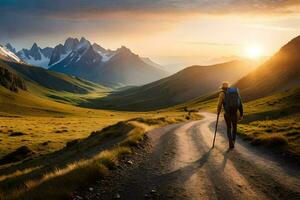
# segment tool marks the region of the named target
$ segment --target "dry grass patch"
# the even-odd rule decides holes
[[[64,167],[58,167],[46,172],[37,168],[31,171],[24,169],[23,173],[12,173],[5,178],[5,182],[0,182],[0,194],[2,193],[1,199],[32,199],[30,200],[41,199],[47,200],[56,199],[67,199],[73,191],[84,184],[88,184],[100,179],[110,170],[115,168],[119,165],[121,160],[127,155],[132,153],[135,147],[139,145],[146,138],[145,133],[149,130],[167,124],[186,120],[187,113],[177,113],[173,115],[169,113],[163,117],[159,117],[139,118],[120,122],[102,129],[101,131],[94,131],[86,139],[72,140],[77,142],[70,142],[68,146],[59,151],[55,152],[52,157],[45,157],[44,161],[51,165],[55,164],[51,160],[57,157],[67,156],[64,161],[71,159],[71,161]],[[190,118],[200,119],[198,115],[193,116],[189,114]],[[109,145],[104,149],[99,148],[104,144]],[[43,157],[41,157],[39,162],[43,162]],[[115,141],[111,145],[109,141]],[[75,154],[77,160],[73,160]],[[61,158],[56,161],[61,162]],[[9,186],[4,184],[9,182]],[[85,155],[91,155],[89,158]],[[35,159],[30,162],[34,163]],[[55,163],[59,166],[60,163]]]
[[[43,199],[49,200],[54,199],[66,199],[70,196],[71,192],[83,184],[86,184],[97,180],[104,176],[107,172],[107,168],[99,162],[94,161],[90,161],[90,163],[82,162],[84,163],[75,163],[63,169],[59,169],[51,173],[47,174],[41,179],[37,180],[29,181],[25,183],[26,187],[26,191],[17,191],[13,196],[9,197],[13,199],[36,200]]]
[[[270,120],[254,121],[248,124],[239,124],[239,134],[244,138],[251,141],[252,144],[257,145],[261,145],[283,151],[288,153],[292,155],[300,156],[300,115],[291,115],[291,116],[279,119]]]

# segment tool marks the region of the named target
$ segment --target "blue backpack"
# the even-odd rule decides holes
[[[224,91],[225,95],[224,104],[224,108],[225,112],[237,112],[241,104],[241,98],[240,100],[239,90],[236,88],[230,87],[230,89],[229,87],[225,93]]]

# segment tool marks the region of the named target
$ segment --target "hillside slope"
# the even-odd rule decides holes
[[[58,101],[70,103],[74,104],[75,98],[78,102],[85,99],[78,99],[82,96],[96,93],[100,96],[109,91],[110,89],[100,85],[92,83],[88,81],[77,78],[70,76],[58,73],[49,71],[40,67],[36,67],[24,64],[24,63],[13,62],[2,60],[0,58],[0,66],[4,74],[9,78],[10,82],[14,81],[14,85],[18,83],[17,87],[23,89],[26,88],[28,93],[32,93],[30,94],[33,95]],[[13,90],[4,86],[4,81],[1,85],[8,89]],[[12,89],[17,91],[17,88]],[[12,74],[7,74],[9,72]],[[5,79],[2,77],[3,81]]]
[[[191,66],[173,75],[155,82],[141,86],[118,92],[104,98],[98,99],[94,99],[81,105],[89,107],[105,108],[127,110],[149,110],[167,107],[190,100],[198,96],[217,90],[224,79],[233,83],[253,69],[252,63],[251,62],[234,61],[225,63],[209,66]]]
[[[266,62],[248,75],[243,78],[237,82],[236,86],[240,89],[241,93],[245,100],[251,100],[272,94],[272,93],[299,86],[300,82],[300,54],[299,56],[300,48],[300,35],[292,40],[284,46],[273,56]]]
[[[96,87],[99,87],[99,85],[73,77],[66,75],[54,72],[44,69],[40,67],[36,67],[24,64],[17,63],[11,62],[6,62],[9,66],[15,70],[23,76],[28,80],[36,83],[46,88],[58,91],[64,91],[74,93],[87,93],[92,90]]]
[[[27,88],[25,84],[24,80],[14,73],[8,69],[0,65],[0,86],[1,86],[9,90],[14,92],[18,92],[19,89],[24,90],[28,89]]]

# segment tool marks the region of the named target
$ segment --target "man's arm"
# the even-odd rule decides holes
[[[224,92],[220,92],[218,100],[217,113],[220,114],[224,100],[225,96]]]
[[[240,106],[239,104],[239,110],[241,118],[243,117],[243,102],[241,97],[239,93]]]

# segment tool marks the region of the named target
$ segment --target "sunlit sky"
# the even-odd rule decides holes
[[[45,0],[41,1],[35,0],[0,0],[0,43],[10,42],[19,49],[23,47],[29,48],[36,41],[41,47],[53,46],[64,41],[68,36],[77,37],[83,36],[91,41],[99,44],[106,48],[115,49],[122,45],[129,47],[135,53],[163,62],[178,57],[184,57],[197,62],[197,58],[212,58],[236,56],[249,57],[258,54],[264,56],[269,56],[290,40],[300,34],[300,0],[187,0],[183,1],[175,0],[150,1],[134,0],[67,0],[63,1],[55,0]]]

